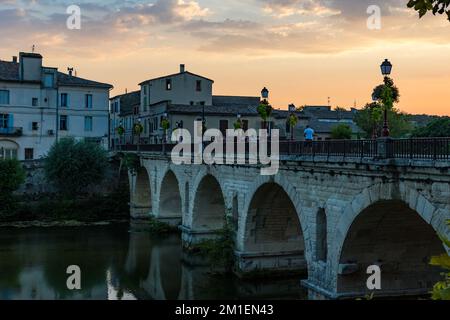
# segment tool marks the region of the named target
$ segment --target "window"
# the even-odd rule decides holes
[[[226,131],[228,128],[228,120],[220,120],[219,126],[220,128],[220,130],[224,136],[226,135]]]
[[[196,83],[196,91],[202,91],[202,82],[201,80],[197,80]]]
[[[8,160],[9,159],[17,159],[17,149],[4,148],[0,148],[0,159]]]
[[[0,129],[4,128],[8,128],[9,126],[9,115],[7,114],[0,114]]]
[[[147,95],[147,86],[144,85],[143,87],[144,95]]]
[[[194,105],[194,101],[190,101],[190,105],[193,106]]]
[[[38,98],[32,98],[32,106],[34,107],[38,106]]]
[[[168,91],[172,90],[172,80],[170,79],[166,79],[166,90]]]
[[[247,131],[249,127],[249,121],[247,120],[242,120],[243,126],[242,130],[243,129],[245,131]]]
[[[33,131],[37,131],[39,128],[38,122],[32,122],[32,129]]]
[[[61,107],[68,107],[69,103],[69,101],[68,103],[69,97],[67,93],[62,93],[61,96]]]
[[[8,104],[10,103],[9,90],[0,90],[0,104]]]
[[[85,99],[85,107],[89,109],[92,109],[92,94],[86,94]]]
[[[47,88],[52,88],[53,86],[53,81],[54,77],[52,73],[47,73],[45,74],[44,75],[44,87]]]
[[[63,131],[67,131],[68,129],[68,116],[66,115],[61,115],[60,118],[60,130]]]
[[[114,112],[117,113],[119,112],[119,104],[117,100],[114,104]]]
[[[84,125],[85,131],[90,132],[93,130],[93,117],[91,116],[86,116],[84,120]]]
[[[203,101],[199,102],[200,105],[203,106],[205,105],[205,101]]]
[[[33,160],[34,158],[34,149],[32,148],[25,148],[25,160]]]

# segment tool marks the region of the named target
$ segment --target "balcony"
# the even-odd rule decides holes
[[[0,137],[18,137],[22,136],[23,132],[23,128],[21,127],[8,127],[4,128],[0,128]]]

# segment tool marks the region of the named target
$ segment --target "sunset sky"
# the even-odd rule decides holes
[[[235,95],[257,95],[265,85],[271,92],[270,100],[276,108],[287,108],[288,103],[300,104],[326,105],[329,96],[333,106],[353,107],[354,103],[359,107],[370,101],[372,88],[383,80],[378,66],[387,57],[394,63],[393,77],[401,92],[400,109],[409,113],[421,113],[450,115],[450,24],[444,16],[427,16],[419,20],[416,13],[406,7],[407,0],[145,0],[65,1],[61,0],[0,0],[0,59],[9,60],[20,51],[30,51],[33,44],[44,57],[44,65],[56,67],[65,72],[69,66],[76,68],[78,76],[114,84],[113,95],[137,89],[141,81],[166,74],[178,72],[180,62],[186,64],[187,70],[214,79],[214,94]],[[72,3],[81,7],[81,30],[66,29],[66,9]],[[381,7],[381,30],[368,30],[367,24],[369,4]]]

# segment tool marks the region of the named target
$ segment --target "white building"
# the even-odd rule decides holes
[[[75,77],[70,69],[68,74],[58,72],[57,68],[43,67],[42,62],[42,55],[34,53],[25,53],[21,52],[19,56],[19,62],[15,56],[12,61],[0,61],[0,158],[8,158],[15,157],[21,160],[39,159],[45,155],[56,140],[62,137],[70,136],[79,139],[85,138],[107,145],[108,137],[108,129],[109,93],[112,88],[111,85]]]

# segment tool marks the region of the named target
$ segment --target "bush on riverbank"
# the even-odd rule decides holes
[[[63,138],[52,146],[45,160],[45,173],[47,180],[53,184],[61,194],[68,195],[79,195],[85,192],[90,186],[101,183],[105,176],[106,170],[108,166],[107,156],[107,152],[99,145],[85,140],[77,141],[73,138]]]
[[[203,241],[192,247],[191,251],[207,258],[210,263],[212,268],[223,268],[226,272],[230,272],[233,270],[235,263],[235,257],[234,253],[235,245],[234,238],[235,234],[234,230],[233,225],[230,221],[227,221],[224,227],[218,233],[216,239],[211,239]]]
[[[82,222],[89,222],[106,220],[129,219],[129,192],[127,188],[122,187],[108,195],[93,195],[89,197],[82,198],[60,197],[46,197],[34,202],[19,202],[15,208],[9,211],[7,215],[3,215],[0,219],[4,222],[23,221],[32,221],[36,220],[43,221],[55,221],[74,220]]]
[[[0,160],[0,204],[1,202],[0,211],[0,219],[8,215],[12,211],[16,209],[17,205],[17,199],[12,193],[17,190],[24,181],[25,179],[25,172],[20,162],[14,159],[9,159],[7,160]]]

